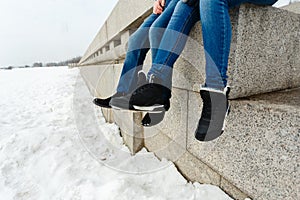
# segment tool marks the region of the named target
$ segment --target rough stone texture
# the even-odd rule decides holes
[[[193,182],[196,181],[201,183],[212,184],[220,187],[232,197],[235,199],[241,199],[248,196],[225,180],[221,181],[221,176],[207,165],[190,153],[180,145],[164,134],[159,132],[151,137],[145,137],[145,147],[150,151],[154,152],[157,157],[161,158],[165,158],[174,162],[179,171],[189,180]],[[180,148],[180,150],[177,149]]]
[[[210,166],[230,182],[237,186],[255,199],[300,199],[300,193],[299,189],[300,181],[300,168],[299,164],[300,160],[300,148],[299,144],[300,140],[300,89],[295,90],[279,92],[252,97],[245,99],[231,101],[231,113],[228,118],[227,122],[227,126],[224,134],[214,141],[205,143],[201,143],[194,139],[194,133],[199,116],[200,108],[194,105],[201,102],[198,94],[190,92],[189,99],[188,151]]]
[[[146,148],[150,151],[155,153],[159,158],[165,158],[173,162],[176,162],[186,151],[186,147],[176,141],[173,140],[161,132],[157,131],[154,133],[150,133],[145,129],[144,136],[145,136],[144,140],[144,144]]]
[[[113,116],[113,112],[112,109],[104,108],[101,109],[104,117],[108,123],[114,123],[115,121]]]
[[[194,156],[188,152],[187,151],[176,161],[175,162],[176,166],[179,168],[180,172],[192,182],[196,181],[201,183],[212,184],[217,186],[221,186],[220,185],[221,176],[209,167]]]
[[[231,70],[229,82],[232,87],[232,97],[238,97],[278,90],[288,88],[300,86],[300,60],[300,15],[280,9],[269,7],[259,7],[251,5],[242,5],[240,9],[237,34],[238,32],[234,63],[231,67]]]
[[[300,2],[296,2],[294,3],[293,3],[283,7],[280,8],[286,10],[287,10],[292,12],[300,14]]]
[[[156,153],[161,156],[165,156],[167,158],[172,161],[176,161],[186,150],[186,134],[187,126],[186,122],[187,116],[187,91],[182,90],[174,88],[172,92],[171,107],[169,111],[165,112],[165,116],[162,122],[156,126],[148,127],[144,127],[145,146],[150,149],[156,149]],[[165,136],[162,135],[164,132]]]
[[[236,187],[226,180],[227,179],[221,178],[221,181],[220,188],[225,191],[232,197],[236,200],[246,200],[244,199],[249,198],[249,196],[245,194],[245,193],[241,191]]]
[[[177,61],[174,67],[173,73],[172,84],[174,88],[178,88],[187,90],[198,91],[200,90],[200,85],[204,83],[205,77],[205,71],[204,66],[204,62],[200,65],[195,65],[181,57],[177,60]],[[204,55],[200,50],[198,56],[202,58],[204,58]],[[198,61],[204,61],[204,59],[196,60],[198,64]],[[196,66],[202,66],[200,67],[194,67]]]
[[[144,147],[144,140],[143,129],[139,122],[141,121],[142,114],[139,112],[123,111],[113,110],[114,120],[119,127],[120,127],[122,136],[125,144],[127,145],[131,153],[134,154],[140,150]]]
[[[187,116],[187,91],[182,90],[173,88],[172,92],[171,105],[169,111],[165,112],[165,116],[162,122],[155,126],[149,127],[145,127],[144,130],[145,137],[150,137],[155,134],[159,132],[163,132],[164,133],[170,138],[179,144],[184,148],[186,148],[186,138],[187,122],[186,124]]]

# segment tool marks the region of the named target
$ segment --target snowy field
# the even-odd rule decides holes
[[[69,69],[65,67],[59,68],[49,68],[15,69],[10,71],[0,70],[0,199],[7,200],[13,199],[36,200],[58,199],[67,200],[117,199],[140,200],[146,199],[161,200],[166,199],[211,200],[232,199],[216,186],[187,182],[172,163],[164,159],[160,161],[151,153],[144,149],[134,156],[130,156],[128,149],[123,145],[117,125],[106,123],[98,108],[91,104],[92,98],[89,94],[82,80],[78,75],[78,69]]]

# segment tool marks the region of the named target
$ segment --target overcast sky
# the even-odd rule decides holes
[[[77,56],[83,55],[88,46],[91,42],[118,0],[0,0],[0,66],[17,65],[31,65],[36,61],[46,62],[55,61],[62,61]]]
[[[0,67],[11,65],[32,65],[36,60],[44,63],[53,61],[56,62],[65,60],[77,56],[82,56],[118,0],[0,0]],[[280,0],[280,4],[290,1],[288,0]]]

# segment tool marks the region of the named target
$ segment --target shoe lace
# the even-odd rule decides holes
[[[151,74],[149,79],[149,83],[154,83],[155,77],[155,75],[153,74]]]
[[[153,87],[153,84],[147,84],[143,85],[136,90],[134,91],[133,95],[137,95],[143,93],[144,93],[144,91],[148,89]]]

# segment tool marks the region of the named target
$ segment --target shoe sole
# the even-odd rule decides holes
[[[117,110],[122,110],[133,111],[137,111],[135,109],[131,109],[127,108],[119,107],[111,105],[111,108]]]
[[[199,139],[196,137],[197,133],[196,131],[195,135],[196,139],[202,142],[208,142],[216,139],[220,137],[223,133],[225,129],[226,123],[226,119],[230,112],[230,106],[229,104],[224,118],[224,119],[223,123],[222,128],[218,136],[214,138],[212,138],[208,140],[206,139],[207,140],[203,139]],[[209,133],[207,133],[203,136],[206,137],[206,135]]]
[[[102,108],[110,108],[112,107],[108,104],[100,104],[98,103],[94,100],[93,99],[93,104]]]
[[[136,110],[148,112],[161,112],[165,111],[164,106],[165,105],[161,105],[147,106],[139,106],[133,105],[133,106]]]
[[[108,108],[109,109],[113,107],[110,106],[99,104],[94,103],[94,105],[95,105],[102,108]]]
[[[225,116],[224,120],[221,134],[224,132],[226,124],[226,119],[230,112],[230,106],[229,104],[225,115]]]
[[[143,112],[156,113],[161,113],[165,111],[163,110],[141,110],[133,108],[133,109],[119,107],[115,106],[111,106],[111,108],[116,110],[123,111],[139,112]]]

